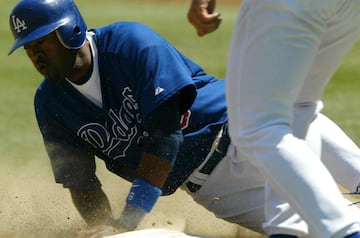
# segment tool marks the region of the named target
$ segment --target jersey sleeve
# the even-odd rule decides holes
[[[139,66],[144,66],[146,70],[138,70],[140,80],[137,86],[137,91],[139,92],[139,96],[142,113],[147,116],[151,112],[157,107],[178,93],[181,100],[180,103],[180,109],[182,114],[189,109],[195,98],[196,94],[196,90],[191,77],[191,73],[177,53],[170,47],[166,45],[155,45],[144,49],[143,54],[148,56],[142,58],[142,62]]]
[[[49,120],[44,114],[40,107],[35,106],[36,115],[39,127],[43,137],[44,144],[50,160],[52,169],[56,182],[62,184],[64,188],[88,189],[100,187],[101,185],[95,174],[96,168],[95,157],[86,146],[74,135],[67,131],[67,129],[57,124],[55,120]]]
[[[147,26],[137,23],[132,23],[128,29],[127,36],[121,49],[121,55],[126,57],[126,62],[122,58],[123,71],[130,72],[129,80],[136,97],[140,105],[141,114],[144,119],[155,109],[176,94],[180,93],[180,104],[182,113],[186,112],[194,101],[196,94],[196,89],[192,78],[193,74],[192,69],[179,51],[162,37]]]

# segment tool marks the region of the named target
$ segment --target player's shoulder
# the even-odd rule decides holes
[[[35,95],[40,95],[45,96],[50,94],[53,93],[54,90],[56,90],[56,83],[51,82],[45,79],[40,83],[40,84],[37,89]]]
[[[153,30],[148,26],[140,22],[130,21],[118,21],[120,22],[115,22],[101,27],[90,29],[90,30],[95,32],[96,35],[101,37],[104,36],[110,35],[112,36],[116,35],[120,35],[124,37],[128,37],[134,34],[140,34],[146,32],[153,32]]]
[[[66,88],[68,87],[64,87],[65,81],[59,82],[54,83],[44,79],[38,87],[35,93],[34,102],[36,106],[38,106],[48,104],[52,101],[57,99],[58,97],[59,99],[58,95],[62,95],[72,93]]]
[[[161,36],[150,27],[140,22],[123,21],[121,22],[117,22],[97,28],[89,29],[95,33],[95,38],[100,48],[104,47],[105,50],[109,48],[111,49],[115,46],[119,46],[119,45],[138,48],[145,47],[148,45],[159,44],[163,44],[163,40]]]
[[[36,100],[38,98],[40,98],[49,97],[51,94],[55,89],[54,85],[50,83],[45,79],[40,83],[40,84],[37,89],[35,95]]]
[[[35,94],[34,99],[34,105],[36,116],[37,119],[39,124],[45,124],[47,120],[46,121],[46,116],[47,112],[52,111],[47,109],[51,108],[50,104],[51,105],[53,100],[56,98],[55,89],[54,85],[45,79],[44,79],[38,87]]]

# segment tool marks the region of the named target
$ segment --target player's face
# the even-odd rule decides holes
[[[71,75],[74,69],[74,64],[76,56],[76,51],[67,49],[61,44],[57,37],[55,31],[46,36],[31,42],[25,45],[24,46],[25,51],[39,73],[43,75],[47,80],[54,81],[59,81],[63,80]]]

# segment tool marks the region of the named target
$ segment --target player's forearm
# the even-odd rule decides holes
[[[164,185],[167,178],[171,170],[172,166],[172,165],[169,161],[156,156],[150,153],[143,153],[140,165],[137,171],[137,176],[147,181],[157,187],[160,188]]]
[[[96,225],[107,224],[111,224],[114,222],[109,201],[102,189],[98,188],[99,189],[89,190],[69,189],[71,194],[72,200],[75,206],[86,223],[91,226]]]
[[[118,221],[120,225],[132,230],[136,228],[142,220],[146,214],[150,212],[157,201],[162,192],[161,188],[164,184],[169,173],[172,167],[169,161],[165,160],[154,155],[149,153],[144,153],[142,157],[141,164],[138,170],[138,177],[134,180],[126,200],[126,204],[124,209]]]
[[[124,226],[131,230],[135,229],[146,214],[150,212],[157,201],[162,192],[161,189],[165,183],[168,176],[172,168],[172,164],[169,160],[149,152],[143,152],[137,174],[137,178],[135,178],[126,200],[126,205],[119,220],[120,225]],[[177,149],[171,149],[171,153],[169,150],[169,157],[176,157],[179,142],[177,138],[172,142],[169,141],[169,137],[174,138],[171,133],[165,140],[170,147],[174,147]],[[168,148],[159,148],[159,151],[168,151]],[[165,146],[158,146],[154,145],[155,149],[156,148]],[[171,146],[171,144],[176,144],[176,146]],[[176,131],[175,134],[179,134]]]
[[[145,214],[150,212],[162,192],[161,189],[165,183],[171,170],[176,157],[183,140],[183,137],[180,126],[180,100],[179,95],[176,95],[151,113],[145,122],[144,126],[149,135],[144,142],[142,155],[137,172],[137,176],[134,180],[126,200],[126,205],[119,220],[120,224],[134,230],[141,221]]]

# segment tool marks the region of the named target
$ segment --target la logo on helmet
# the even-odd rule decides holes
[[[20,20],[18,17],[14,16],[12,16],[12,20],[14,31],[15,29],[17,33],[20,33],[22,31],[27,29],[27,28],[26,24],[24,20]]]

